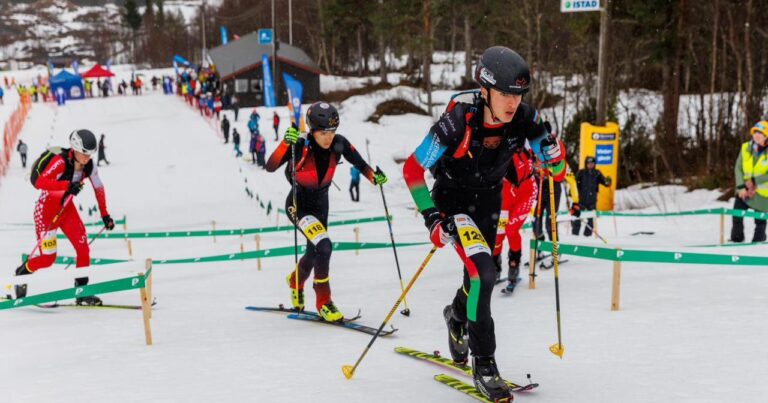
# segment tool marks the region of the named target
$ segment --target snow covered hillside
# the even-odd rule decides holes
[[[246,311],[245,305],[271,306],[290,303],[285,277],[293,269],[293,256],[263,259],[261,272],[255,260],[154,266],[154,294],[158,301],[153,317],[154,346],[145,347],[139,311],[24,307],[0,312],[0,337],[5,363],[0,369],[0,389],[14,402],[64,402],[97,401],[124,402],[290,402],[309,400],[323,402],[465,402],[471,399],[431,380],[444,370],[393,353],[395,346],[448,353],[442,310],[461,284],[461,266],[452,249],[439,250],[408,296],[411,317],[393,316],[391,323],[400,330],[393,336],[377,340],[351,381],[343,378],[340,366],[353,363],[371,339],[366,335],[339,328],[287,319],[283,315]],[[764,318],[768,272],[761,267],[648,264],[623,264],[622,311],[610,312],[611,263],[570,256],[559,273],[565,358],[560,361],[547,347],[557,341],[553,272],[541,271],[535,291],[521,285],[511,297],[496,292],[492,301],[496,330],[498,367],[508,379],[525,384],[528,372],[542,386],[533,393],[515,395],[518,402],[761,402],[765,400],[768,352],[762,345],[768,326]],[[100,168],[112,217],[128,216],[129,231],[207,230],[214,219],[218,229],[269,226],[277,223],[244,192],[248,186],[276,207],[283,207],[290,186],[282,172],[269,174],[235,155],[203,118],[178,98],[151,93],[144,96],[109,97],[70,102],[64,107],[35,103],[22,135],[33,160],[47,145],[65,145],[69,132],[80,127],[106,134],[107,157],[113,164]],[[432,119],[416,115],[386,116],[377,124],[364,122],[381,95],[353,97],[342,104],[340,130],[365,156],[368,139],[372,165],[380,165],[391,180],[385,187],[397,242],[423,242],[428,239],[421,217],[414,217],[413,204],[394,158],[406,155],[420,142]],[[401,293],[391,249],[334,252],[330,263],[334,301],[347,316],[362,310],[360,322],[377,328]],[[717,243],[719,220],[711,215],[664,218],[617,218],[600,218],[601,233],[612,246],[716,253],[727,248],[701,249],[687,246]],[[0,278],[7,280],[36,240],[31,224],[37,194],[16,156],[0,190]],[[143,270],[144,259],[195,257],[240,252],[240,238],[236,237],[134,239],[133,262],[89,268],[93,282]],[[685,193],[678,188],[632,189],[617,198],[624,206],[651,212],[725,206],[710,192]],[[347,193],[349,164],[340,165],[335,180],[342,190],[330,189],[331,220],[383,215],[380,193],[368,183],[361,183],[361,203],[352,203]],[[29,277],[30,293],[70,287],[60,265]],[[429,250],[429,245],[398,248],[403,277],[408,281]],[[129,259],[124,240],[99,239],[93,244],[92,257]],[[359,225],[361,242],[389,242],[386,222]],[[292,232],[276,232],[263,235],[261,248],[293,245]],[[258,108],[269,154],[275,147],[269,108]],[[333,241],[354,241],[352,226],[337,226],[328,230]],[[101,295],[106,302],[136,304],[136,291]],[[561,235],[564,244],[603,245],[598,239],[570,236],[563,224]],[[764,245],[728,248],[730,253],[768,257]],[[89,184],[76,200],[86,208],[96,204]],[[246,134],[247,109],[233,125]],[[58,254],[71,257],[72,247],[62,239]],[[245,250],[255,249],[253,237],[246,240]],[[278,108],[285,130],[286,108]],[[307,287],[308,306],[315,294]],[[98,220],[82,212],[85,222]],[[654,235],[631,236],[641,230]]]

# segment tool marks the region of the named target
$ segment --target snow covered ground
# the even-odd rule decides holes
[[[343,379],[341,365],[353,364],[370,339],[366,335],[332,327],[289,320],[280,315],[245,311],[244,306],[289,304],[285,277],[292,268],[293,257],[264,259],[261,272],[254,261],[155,266],[154,292],[159,302],[153,315],[154,346],[144,347],[140,312],[126,311],[24,308],[0,312],[0,345],[5,345],[0,385],[6,396],[17,402],[134,401],[188,402],[221,401],[421,402],[428,401],[465,402],[471,399],[431,380],[443,370],[394,354],[394,346],[447,352],[446,334],[441,312],[461,282],[461,267],[455,254],[448,248],[437,253],[408,296],[411,317],[395,316],[391,321],[399,330],[394,337],[377,340],[351,381]],[[758,402],[765,399],[768,350],[762,345],[768,326],[764,318],[768,272],[761,268],[624,264],[621,312],[610,312],[611,264],[571,256],[561,269],[560,284],[565,355],[562,361],[547,350],[557,340],[553,272],[541,272],[535,291],[521,285],[511,298],[496,292],[493,301],[500,371],[513,381],[525,382],[527,372],[542,386],[534,393],[517,395],[519,402]],[[107,155],[112,164],[100,170],[113,217],[127,215],[130,230],[208,229],[212,219],[220,229],[275,225],[244,191],[245,179],[263,198],[282,208],[289,186],[282,173],[268,174],[233,156],[233,152],[200,116],[177,98],[152,94],[71,102],[62,108],[35,103],[22,135],[33,159],[48,145],[63,145],[70,130],[83,127],[106,134]],[[427,237],[393,158],[413,150],[429,126],[429,117],[410,115],[383,118],[379,124],[364,123],[375,95],[347,100],[342,106],[341,130],[365,156],[365,142],[370,139],[371,159],[391,177],[386,189],[397,242],[424,241]],[[333,253],[331,276],[335,303],[349,316],[362,308],[362,323],[377,327],[400,293],[391,250],[382,250]],[[717,243],[719,220],[712,216],[623,219],[600,218],[601,233],[613,245],[665,249],[685,245]],[[6,278],[35,243],[32,228],[10,224],[31,222],[36,194],[16,156],[0,190],[0,277]],[[141,271],[145,257],[158,259],[212,255],[239,251],[239,237],[218,237],[215,244],[211,238],[133,240],[134,262],[117,266],[99,266],[91,270],[94,281],[119,277],[126,271]],[[724,206],[712,192],[683,193],[679,188],[663,188],[650,195],[634,188],[616,199],[630,207],[654,211]],[[372,185],[361,183],[361,203],[348,201],[348,163],[337,169],[336,181],[343,191],[330,190],[333,219],[382,215],[381,197]],[[423,246],[398,249],[404,279],[409,279],[430,248]],[[122,240],[96,240],[91,256],[127,259],[127,248]],[[30,294],[46,288],[65,288],[71,284],[42,272],[30,277]],[[385,222],[361,225],[362,241],[389,241]],[[264,235],[262,248],[292,245],[291,232]],[[269,153],[274,148],[269,109],[259,108]],[[136,292],[103,295],[109,303],[138,303]],[[570,236],[562,225],[562,242],[601,246],[599,239]],[[330,227],[332,240],[354,241],[352,227]],[[740,254],[767,256],[763,245],[738,248]],[[76,201],[86,207],[96,204],[89,188]],[[246,134],[246,109],[234,127]],[[71,257],[72,247],[62,240],[59,254]],[[636,231],[654,231],[655,235],[631,236]]]

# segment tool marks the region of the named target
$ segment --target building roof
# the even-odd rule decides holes
[[[209,50],[209,55],[222,79],[227,79],[239,73],[251,70],[260,66],[263,54],[267,54],[271,59],[272,51],[272,45],[259,44],[257,32],[253,32],[229,43]],[[280,41],[277,56],[278,60],[308,71],[320,74],[322,73],[318,65],[301,49]]]

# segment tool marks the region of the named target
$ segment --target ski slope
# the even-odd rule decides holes
[[[247,305],[271,306],[290,302],[285,277],[293,268],[293,256],[265,259],[260,272],[254,260],[154,266],[154,293],[158,301],[152,322],[155,345],[145,347],[140,313],[133,311],[23,308],[0,312],[0,339],[5,364],[0,369],[0,390],[14,402],[144,401],[163,402],[317,401],[322,402],[465,402],[471,399],[432,380],[432,376],[446,371],[393,353],[395,346],[448,353],[442,309],[451,300],[462,279],[459,260],[449,248],[437,252],[408,297],[411,317],[396,314],[390,322],[400,330],[393,337],[377,340],[350,382],[342,377],[341,365],[353,364],[371,338],[358,332],[286,319],[282,315],[245,311]],[[533,393],[515,396],[521,402],[761,402],[765,399],[768,350],[764,347],[767,273],[763,268],[635,264],[624,264],[621,312],[610,312],[611,263],[571,257],[560,272],[564,359],[553,356],[547,347],[557,341],[553,272],[541,272],[534,291],[521,284],[512,297],[496,292],[493,299],[499,369],[508,379],[525,384],[527,372],[542,386]],[[68,102],[64,108],[35,103],[22,135],[33,161],[47,145],[65,145],[68,133],[79,127],[106,134],[107,156],[112,165],[100,168],[112,217],[128,216],[129,231],[160,231],[209,229],[214,220],[218,229],[275,225],[275,214],[270,217],[244,191],[248,185],[276,208],[283,206],[290,186],[282,173],[269,174],[237,158],[206,121],[177,98],[152,94]],[[368,138],[373,165],[379,165],[391,178],[385,187],[397,242],[421,242],[427,237],[420,217],[414,217],[413,205],[393,156],[400,156],[415,147],[431,122],[428,117],[411,115],[383,118],[380,125],[363,122],[373,100],[357,96],[343,103],[341,130],[364,155]],[[361,323],[377,328],[400,293],[393,256],[390,249],[335,252],[330,263],[334,302],[349,316],[362,309]],[[667,218],[623,218],[599,220],[602,233],[612,245],[664,250],[685,245],[717,243],[719,220],[711,216]],[[33,228],[14,224],[30,223],[37,196],[16,156],[0,190],[0,277],[7,279],[34,244]],[[93,282],[143,270],[143,259],[181,258],[239,252],[240,237],[133,240],[134,262],[89,269]],[[361,183],[361,203],[352,203],[347,194],[349,163],[339,166],[335,180],[342,190],[331,189],[331,220],[383,215],[379,191],[368,183]],[[667,187],[648,197],[632,188],[622,198],[646,201],[646,211],[720,207],[713,192],[686,193]],[[55,276],[63,270],[62,265],[30,276],[30,294],[72,286],[70,280]],[[428,245],[398,249],[404,280],[408,280],[428,252]],[[92,246],[92,257],[128,259],[125,241],[98,239]],[[385,222],[360,225],[361,241],[386,243],[389,239]],[[264,234],[261,248],[293,245],[292,232]],[[259,108],[269,154],[274,148],[270,109]],[[329,229],[332,241],[355,241],[352,226],[338,226]],[[108,303],[138,303],[137,292],[102,295]],[[601,246],[599,239],[570,236],[562,225],[562,242]],[[766,256],[764,246],[728,248],[730,253]],[[76,200],[86,208],[96,204],[89,184]],[[248,110],[243,109],[235,127],[245,135]],[[72,246],[61,240],[58,254],[72,257]],[[636,231],[653,231],[652,236],[630,236]],[[308,285],[307,300],[310,308],[315,297]],[[254,239],[246,239],[246,250],[254,250]],[[288,112],[278,107],[285,127]],[[85,222],[99,219],[82,212]],[[247,149],[248,138],[243,134],[242,149]],[[747,236],[751,236],[751,220],[747,220]]]

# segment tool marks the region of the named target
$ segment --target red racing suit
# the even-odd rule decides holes
[[[534,158],[532,152],[528,149],[523,149],[512,156],[512,165],[514,169],[515,177],[509,176],[503,180],[502,197],[502,202],[497,229],[496,240],[492,256],[498,256],[503,248],[503,239],[506,234],[510,250],[518,253],[521,249],[521,241],[520,230],[528,217],[535,201],[538,188],[536,181],[533,175],[533,166]],[[510,166],[510,173],[514,170]],[[517,179],[514,183],[510,179]]]
[[[42,191],[35,207],[34,216],[38,246],[32,253],[27,263],[28,270],[32,272],[49,267],[54,263],[57,253],[57,232],[60,228],[76,251],[76,268],[89,267],[90,257],[85,227],[72,200],[61,206],[68,197],[67,189],[72,181],[83,183],[86,179],[90,180],[94,189],[101,217],[108,216],[104,187],[98,175],[97,167],[91,159],[81,171],[75,171],[74,151],[70,149],[53,149],[48,151],[51,155],[43,155],[33,168],[31,180],[34,186]],[[55,224],[53,220],[60,210],[61,214]]]

